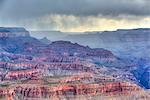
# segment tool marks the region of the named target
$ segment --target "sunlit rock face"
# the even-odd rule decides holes
[[[6,79],[11,80],[18,80],[22,78],[29,78],[37,75],[40,71],[38,70],[22,70],[20,71],[12,71],[11,73],[11,71],[7,73],[7,75],[5,77]]]
[[[143,92],[143,90],[139,87],[137,85],[126,82],[120,82],[114,79],[107,77],[96,77],[91,74],[87,73],[81,73],[81,76],[80,74],[71,76],[66,79],[64,75],[64,77],[58,77],[58,79],[53,77],[46,78],[42,79],[38,78],[33,78],[29,80],[23,81],[22,80],[22,84],[10,85],[9,88],[11,88],[11,90],[8,89],[8,87],[0,89],[1,97],[6,98],[30,99],[35,99],[33,98],[40,99],[50,99],[55,100],[56,98],[63,99],[61,98],[70,99],[77,99],[78,96],[86,96],[94,98],[95,96],[99,96],[110,97],[110,98],[114,96],[123,96],[123,95],[127,96],[127,97],[132,95],[132,93],[137,92]],[[61,83],[58,81],[61,80]]]
[[[135,86],[130,85],[123,83],[109,83],[111,84],[101,85],[95,84],[91,84],[87,85],[89,84],[84,85],[84,84],[72,86],[62,86],[46,87],[37,87],[39,86],[35,87],[34,86],[32,87],[17,87],[15,91],[17,91],[15,92],[24,96],[24,97],[33,98],[47,98],[56,97],[67,96],[71,95],[69,96],[82,95],[89,95],[94,96],[100,94],[98,95],[102,94],[109,95],[122,94],[130,95],[130,93],[135,92],[140,91],[140,88],[139,88]],[[130,92],[129,91],[130,89]]]
[[[73,43],[68,41],[56,41],[47,43],[47,42],[39,40],[30,36],[28,32],[23,28],[0,28],[1,33],[3,33],[2,37],[0,37],[0,93],[0,99],[5,100],[25,100],[40,99],[38,100],[49,99],[56,100],[63,99],[67,99],[71,100],[73,99],[80,100],[84,99],[86,100],[90,98],[99,100],[99,98],[114,98],[126,97],[132,100],[136,97],[135,94],[140,93],[143,95],[139,98],[143,97],[147,99],[149,96],[141,86],[145,87],[149,86],[149,75],[148,77],[149,71],[146,66],[149,64],[144,65],[144,68],[142,63],[138,62],[139,59],[133,60],[125,58],[121,58],[115,55],[110,51],[102,48],[98,48],[94,49],[88,46],[84,46],[77,43]],[[146,68],[145,72],[142,70]]]

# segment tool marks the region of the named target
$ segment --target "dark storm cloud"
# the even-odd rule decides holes
[[[112,17],[122,15],[142,16],[148,16],[150,13],[150,0],[5,0],[5,5],[3,12],[0,12],[4,17],[19,18],[38,17],[45,15],[60,14],[66,15],[85,16],[98,16],[96,15],[108,16]],[[4,0],[0,0],[0,2],[1,4]]]
[[[4,3],[6,1],[4,0],[0,0],[0,5]]]
[[[0,0],[0,8],[2,8],[2,7],[4,4],[5,0]],[[0,9],[0,10],[1,10],[2,9]]]
[[[19,26],[24,27],[28,29],[37,29],[54,30],[75,31],[82,31],[97,30],[101,29],[101,30],[122,28],[127,27],[132,28],[136,26],[141,27],[149,27],[150,9],[150,0],[0,0],[0,26]]]

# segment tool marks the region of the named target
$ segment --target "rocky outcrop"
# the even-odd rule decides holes
[[[23,78],[27,78],[27,79],[38,75],[40,72],[40,70],[35,69],[37,70],[31,69],[33,70],[28,70],[14,71],[9,71],[5,77],[5,79],[12,80],[18,80]]]
[[[87,72],[83,72],[81,73],[77,73],[77,74],[66,77],[64,79],[60,79],[59,82],[59,83],[63,83],[61,84],[65,83],[69,83],[77,81],[88,80],[87,82],[95,76],[91,73]],[[92,82],[91,80],[90,82]]]
[[[17,98],[42,98],[52,98],[57,97],[55,98],[60,98],[64,96],[64,97],[68,97],[80,95],[91,96],[103,95],[108,96],[121,95],[125,95],[127,96],[131,94],[129,93],[135,92],[142,91],[139,87],[133,84],[125,83],[121,82],[111,82],[113,83],[101,84],[86,84],[72,85],[68,85],[50,86],[42,86],[28,85],[24,85],[16,86],[13,91],[11,90],[6,89],[0,90],[0,96],[3,97],[7,97],[5,96],[11,97],[15,97],[20,96]]]
[[[111,58],[115,57],[110,51],[103,49],[92,49],[87,46],[87,47],[80,45],[76,43],[74,43],[74,44],[68,41],[55,41],[57,42],[53,42],[48,46],[52,49],[50,50],[56,51],[61,54],[67,53],[68,55],[73,56],[86,57],[90,56],[95,57],[105,57],[103,58],[109,57],[113,57]]]
[[[52,42],[48,39],[46,38],[48,37],[43,37],[45,38],[40,39],[41,42],[45,44],[50,44]]]
[[[8,28],[4,27],[0,27],[0,37],[15,37],[24,36],[22,37],[30,36],[28,31],[26,29],[19,27],[21,28],[17,27],[19,28],[13,27],[15,28],[11,27],[6,27]]]

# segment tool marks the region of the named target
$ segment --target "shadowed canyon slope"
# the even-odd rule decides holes
[[[48,38],[53,40],[65,40],[70,41],[81,44],[87,46],[87,45],[93,48],[104,48],[110,50],[117,55],[127,57],[150,57],[149,52],[150,43],[149,45],[150,37],[150,29],[146,28],[141,28],[137,29],[121,29],[114,31],[95,32],[90,32],[80,33],[76,32],[76,34],[69,32],[66,36],[65,33],[56,31],[56,32],[51,31],[43,32],[43,35],[47,35]],[[33,35],[42,33],[40,32],[31,32]],[[59,35],[54,35],[56,33]],[[140,51],[145,51],[144,53]],[[68,34],[72,34],[73,35],[70,35]],[[42,34],[41,35],[42,37]]]

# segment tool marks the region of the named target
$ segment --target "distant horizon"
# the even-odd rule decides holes
[[[56,32],[69,33],[80,33],[93,32],[100,32],[111,31],[124,30],[129,30],[142,29],[150,29],[150,27],[144,27],[130,28],[120,28],[112,30],[107,29],[109,30],[98,30],[94,31],[96,30],[84,31],[67,31],[55,30],[51,30],[47,29],[43,30],[35,29],[28,29],[24,27],[20,26],[11,26],[13,27],[9,26],[0,26],[0,28],[25,28],[26,30],[30,32],[35,31],[41,31],[42,33],[42,31],[46,32],[47,31]]]
[[[100,30],[94,31],[96,30],[86,31],[68,31],[54,30],[36,30],[28,29],[30,30],[26,29],[29,31],[49,31],[54,32],[52,31],[57,32],[61,32],[70,33],[68,32],[75,33],[79,33],[92,32],[98,32],[111,31],[124,30],[128,30],[141,29],[150,29],[150,26],[149,28],[147,27],[141,27],[137,28],[120,28],[112,30],[107,29],[109,30]]]

